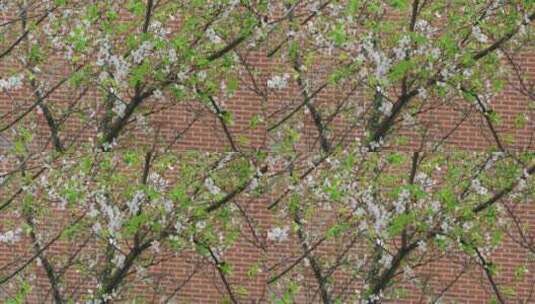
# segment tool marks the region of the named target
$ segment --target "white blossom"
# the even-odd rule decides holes
[[[109,58],[109,63],[115,70],[115,72],[114,77],[119,81],[121,81],[125,79],[129,73],[130,68],[130,64],[123,59],[123,58],[116,55],[114,55]]]
[[[153,242],[152,240],[151,246],[152,247],[150,247],[153,252],[157,254],[160,253],[160,242],[156,240],[154,240]]]
[[[372,216],[374,223],[373,222],[376,232],[381,233],[387,227],[389,220],[389,216],[386,210],[384,210],[383,206],[377,202],[375,200],[372,194],[371,189],[368,189],[363,193],[362,198],[366,205],[368,214]]]
[[[22,229],[20,228],[15,229],[17,230],[10,230],[4,233],[0,233],[0,243],[7,243],[12,244],[20,240]]]
[[[434,183],[432,179],[426,174],[422,172],[420,172],[416,174],[415,178],[415,182],[420,184],[421,185],[425,188],[427,188],[431,187]]]
[[[410,113],[406,112],[405,111],[402,115],[403,119],[403,122],[402,122],[404,126],[411,126],[416,124],[416,120],[415,119]]]
[[[481,30],[478,26],[474,26],[472,29],[472,34],[477,41],[483,43],[484,43],[488,42],[488,38]]]
[[[484,195],[488,194],[488,189],[481,185],[481,184],[480,180],[476,179],[474,179],[471,184],[471,188],[477,193],[480,195]]]
[[[431,202],[431,210],[435,213],[437,213],[440,209],[441,206],[439,201],[435,200]]]
[[[403,265],[403,275],[406,280],[410,280],[414,278],[415,276],[415,274],[413,270],[409,265],[405,265],[404,267]]]
[[[167,188],[168,184],[167,180],[166,180],[159,174],[155,172],[149,174],[148,181],[158,189],[163,191],[164,190]]]
[[[471,77],[473,74],[473,70],[469,68],[465,69],[463,71],[463,76],[466,77]]]
[[[217,34],[213,28],[208,28],[210,29],[206,30],[206,33],[205,33],[210,42],[217,44],[222,42],[222,40]]]
[[[3,90],[8,90],[17,89],[21,87],[22,85],[22,81],[24,78],[24,74],[19,74],[21,75],[15,75],[10,77],[6,79],[0,79],[0,91]]]
[[[259,184],[258,182],[258,178],[253,178],[247,187],[248,192],[249,191],[253,191],[257,188]]]
[[[206,222],[204,221],[200,221],[196,223],[196,228],[199,230],[201,230],[205,228],[206,226]]]
[[[102,228],[101,224],[98,222],[97,222],[92,225],[92,231],[97,234],[99,234],[101,232]]]
[[[384,140],[385,139],[381,138],[377,141],[371,141],[369,144],[369,150],[372,151],[373,151],[383,146],[384,142]]]
[[[288,233],[289,227],[285,226],[287,227],[275,227],[269,231],[268,230],[267,237],[268,239],[274,241],[280,242],[285,241],[288,237]]]
[[[112,262],[116,267],[120,268],[124,266],[125,256],[124,254],[118,253],[113,257]]]
[[[145,195],[143,191],[137,191],[134,195],[134,197],[126,203],[129,209],[131,215],[136,215],[139,210],[139,208],[142,202],[145,197]]]
[[[163,205],[164,209],[167,213],[171,213],[173,210],[173,204],[171,200],[167,199],[163,200]]]
[[[386,116],[390,116],[392,112],[393,105],[390,101],[386,100],[384,100],[381,104],[378,110]]]
[[[122,227],[123,217],[120,210],[117,206],[113,206],[109,204],[107,198],[101,193],[97,193],[95,199],[99,205],[100,209],[108,221],[108,228],[111,234],[113,235]]]
[[[419,89],[418,87],[418,97],[423,100],[428,98],[427,90],[424,88],[420,87]]]
[[[393,260],[393,257],[389,254],[387,253],[383,255],[379,261],[379,265],[380,264],[386,268],[390,267]]]
[[[448,222],[447,221],[443,221],[440,226],[442,230],[444,233],[448,233],[451,229],[451,228]]]
[[[153,97],[157,99],[161,99],[163,98],[163,94],[161,90],[156,89],[155,91],[154,89],[153,96]]]
[[[282,75],[275,75],[270,79],[267,82],[267,84],[268,88],[273,89],[281,90],[287,87],[288,86],[289,74],[286,73]]]
[[[149,31],[155,34],[160,37],[164,37],[171,32],[170,31],[169,29],[164,27],[162,23],[158,21],[152,21],[149,27]]]
[[[90,212],[89,210],[88,215],[92,218],[94,218],[100,214],[99,210],[98,210],[94,204],[91,204],[90,207]]]
[[[417,242],[418,247],[417,247],[420,252],[426,252],[427,250],[427,245],[426,241],[422,240],[421,240]]]
[[[168,58],[171,63],[172,63],[176,62],[178,58],[176,52],[174,48],[169,48],[168,53]]]
[[[439,58],[441,54],[441,50],[438,48],[432,48],[430,52],[430,54],[433,59],[437,59]]]
[[[517,191],[521,192],[522,191],[526,189],[527,187],[527,183],[525,179],[523,178],[521,178],[518,182],[517,187]]]
[[[402,213],[405,211],[405,205],[408,200],[410,197],[410,191],[406,190],[408,189],[402,189],[400,193],[398,199],[394,202],[394,206],[396,210],[397,214]]]
[[[419,19],[415,24],[415,30],[423,33],[428,36],[429,36],[436,32],[438,30],[432,26],[429,22],[423,19]]]
[[[114,104],[112,111],[118,116],[122,118],[123,116],[124,118],[126,107],[127,107],[125,103],[117,99],[115,99]]]
[[[363,42],[362,47],[366,51],[366,55],[375,65],[375,73],[378,78],[383,78],[388,72],[390,68],[391,64],[391,60],[381,51],[376,49],[372,43],[370,37]]]
[[[398,45],[393,49],[393,51],[395,55],[397,60],[402,60],[405,58],[407,50],[411,41],[409,36],[405,35],[398,41]]]
[[[140,47],[133,52],[132,53],[132,61],[136,64],[140,64],[151,52],[154,46],[153,45],[150,41],[144,41],[140,46]]]
[[[183,225],[180,221],[177,221],[174,226],[175,232],[177,234],[178,234],[182,231],[184,226]]]
[[[199,71],[198,73],[197,71],[197,75],[196,73],[198,79],[202,81],[203,81],[207,78],[207,74],[206,71]]]
[[[221,189],[215,184],[212,178],[206,178],[204,184],[207,189],[211,194],[216,195],[220,194],[221,193]]]

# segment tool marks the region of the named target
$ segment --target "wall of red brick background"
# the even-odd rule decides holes
[[[240,240],[225,255],[225,259],[234,266],[230,281],[235,286],[242,286],[248,291],[241,296],[242,303],[259,303],[270,302],[268,278],[282,269],[285,264],[296,259],[301,253],[294,240],[276,243],[267,240],[266,235],[273,222],[272,214],[265,207],[271,202],[249,198],[241,198],[244,207],[259,226],[258,235],[264,248],[257,248],[249,241],[252,237],[250,230],[244,228]],[[139,282],[134,275],[130,279],[135,287],[131,294],[140,295],[149,303],[158,302],[178,288],[175,303],[223,303],[226,296],[223,284],[213,264],[208,260],[190,252],[177,255],[162,251],[162,263],[149,269],[153,279],[153,283]],[[150,117],[152,127],[160,128],[159,135],[162,142],[167,142],[183,130],[188,129],[173,148],[177,151],[193,149],[207,151],[228,151],[228,142],[216,115],[194,101],[174,104]],[[288,111],[288,103],[299,103],[295,87],[276,93],[270,93],[270,102],[265,109],[260,97],[247,89],[247,79],[243,76],[239,91],[224,105],[236,116],[230,132],[236,140],[243,136],[241,148],[265,149],[270,147],[273,135],[266,131],[266,122],[255,128],[250,127],[251,118],[257,114],[277,117],[276,110],[280,107]],[[482,271],[465,261],[453,252],[449,255],[437,255],[430,264],[420,271],[431,278],[429,288],[439,290],[454,281],[444,297],[443,302],[474,303],[488,303],[493,293]],[[498,282],[515,286],[516,292],[511,303],[521,303],[522,298],[528,303],[535,303],[535,263],[535,258],[507,237],[501,248],[492,254],[493,262],[503,269],[498,276]],[[518,115],[525,114],[529,118],[524,128],[512,130],[514,141],[509,146],[519,150],[533,150],[534,119],[533,110],[527,108],[526,97],[519,94],[512,76],[512,82],[501,95],[495,98],[492,103],[504,122],[498,131],[506,135]],[[482,117],[477,113],[472,115],[449,137],[448,142],[456,147],[473,151],[485,149],[494,144]],[[450,104],[443,104],[421,116],[429,125],[429,138],[441,139],[459,120],[461,109],[456,109]],[[314,279],[303,262],[288,277],[303,280],[299,303],[319,301]],[[28,239],[14,245],[0,244],[0,269],[30,255]],[[32,263],[28,271],[34,272],[38,288],[33,289],[29,302],[36,303],[51,301],[47,278],[38,264]],[[302,150],[318,151],[317,134],[313,130],[310,118],[303,111],[298,117],[305,125]],[[28,90],[24,89],[10,96],[0,92],[0,113],[7,113],[16,106],[12,104],[11,97],[27,103],[32,101]],[[81,142],[94,135],[94,130],[84,128],[77,119],[67,120],[64,137],[82,136]],[[82,280],[72,268],[66,273],[65,288],[84,294],[92,283]],[[276,65],[261,54],[254,54],[251,62],[262,70],[264,84]],[[120,139],[122,143],[144,144],[152,142],[152,135],[135,130],[127,133]],[[529,79],[535,79],[535,53],[525,53],[520,58],[521,65]],[[535,234],[535,206],[518,206],[523,220]],[[44,117],[35,111],[30,120],[39,124],[39,147],[49,139]],[[409,150],[419,145],[419,137],[409,127],[398,131],[411,139],[409,144],[391,149]],[[58,253],[76,250],[77,244],[59,241],[48,250],[51,257]],[[75,96],[69,91],[60,89],[49,98],[49,103],[67,103]],[[338,98],[341,94],[332,89],[319,95],[316,102],[320,107]],[[532,266],[525,278],[516,283],[514,273],[515,266],[527,262]],[[430,300],[422,297],[413,287],[407,286],[409,294],[403,303],[424,303]],[[49,221],[40,224],[61,227],[61,222],[69,219],[58,210]],[[10,221],[20,221],[19,215],[0,213],[0,230]],[[95,92],[90,92],[83,97],[83,102],[92,103],[100,96]],[[263,271],[253,276],[246,274],[259,262]],[[327,245],[319,249],[320,255],[332,255]],[[352,98],[358,100],[366,97],[364,92],[357,92]],[[52,62],[58,69],[56,76],[62,75],[61,64]],[[0,287],[0,299],[5,289],[9,291],[9,285]],[[336,126],[343,130],[344,121],[337,121]],[[9,68],[3,64],[0,68],[2,75]],[[462,269],[467,271],[461,278],[456,277]],[[151,100],[150,105],[167,102]],[[344,280],[344,274],[337,274],[337,278]],[[196,114],[199,118],[190,128]],[[284,261],[284,265],[274,266],[280,261]],[[309,275],[301,278],[301,272]],[[80,129],[81,133],[70,131]],[[465,110],[472,105],[464,105]],[[359,286],[357,282],[349,285]],[[354,130],[356,136],[360,130]]]

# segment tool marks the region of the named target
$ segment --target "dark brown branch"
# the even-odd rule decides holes
[[[223,283],[231,301],[233,304],[237,304],[239,303],[234,293],[226,276],[225,271],[223,268],[225,266],[225,262],[220,261],[211,248],[207,245],[201,245],[204,247],[208,250],[212,259],[213,260],[218,273]]]
[[[218,51],[217,51],[208,57],[208,61],[213,61],[220,58],[229,52],[233,50],[244,41],[246,40],[249,35],[243,35],[236,38],[224,47]]]
[[[30,30],[25,30],[19,37],[19,38],[10,45],[6,50],[1,53],[0,54],[0,59],[6,56],[7,55],[18,45],[27,37],[30,32]],[[57,9],[57,6],[56,6],[47,11],[36,21],[35,25],[39,25],[41,23],[48,17],[50,13]]]
[[[492,263],[488,262],[481,253],[477,247],[473,246],[473,250],[474,249],[483,269],[492,288],[496,296],[496,297],[500,304],[505,304],[506,302],[498,287],[493,275],[491,268],[492,267]]]
[[[476,61],[486,56],[499,48],[515,36],[518,32],[520,28],[519,26],[513,30],[506,34],[498,40],[496,41],[491,45],[475,54],[473,57]],[[530,22],[535,19],[535,13],[533,13],[527,17]]]
[[[63,303],[63,298],[61,294],[59,283],[53,266],[48,259],[39,243],[39,241],[35,233],[35,227],[31,213],[33,211],[29,211],[25,216],[26,223],[30,228],[29,234],[32,241],[32,245],[35,253],[38,257],[45,272],[51,287],[54,300],[55,304],[59,304]]]
[[[407,93],[402,95],[394,105],[392,111],[391,115],[387,116],[380,124],[377,130],[373,134],[370,139],[370,142],[378,142],[385,137],[386,133],[390,130],[396,118],[404,107],[410,102],[412,98],[418,94],[418,90],[414,89]],[[490,46],[483,50],[477,53],[472,57],[475,61],[480,60],[499,48],[511,39],[518,33],[519,26],[505,35]],[[439,79],[438,75],[428,80],[426,85],[434,85]],[[529,21],[533,21],[535,18],[535,12],[528,17]],[[378,147],[373,147],[369,144],[369,151],[377,151]]]
[[[23,264],[13,271],[8,275],[0,279],[0,285],[1,285],[7,282],[23,270],[30,264],[43,254],[48,248],[62,236],[65,230],[63,230],[58,233],[43,246],[39,247],[41,248]],[[85,217],[85,212],[83,215],[77,218],[74,222],[70,223],[67,227],[72,227],[70,226],[75,225],[79,222]]]
[[[312,251],[313,251],[327,239],[323,237],[311,246],[304,252],[293,262],[287,267],[282,271],[276,275],[270,278],[267,282],[267,284],[271,284],[275,282],[285,275],[300,263],[306,258],[307,258]]]
[[[520,180],[517,180],[497,193],[492,197],[486,201],[478,205],[471,210],[475,213],[478,213],[486,209],[510,193],[518,185],[519,181]],[[526,171],[528,175],[533,175],[535,172],[535,165],[531,167]],[[527,175],[526,177],[522,177],[520,178],[521,180],[527,178]]]
[[[371,293],[366,303],[373,304],[377,304],[381,303],[380,300],[374,298],[373,296],[378,295],[387,287],[391,280],[394,276],[396,271],[400,267],[402,262],[407,255],[418,246],[418,243],[414,242],[405,247],[401,248],[393,258],[390,267],[384,270],[381,274],[376,280],[370,289]]]
[[[150,21],[152,16],[153,4],[153,0],[148,0],[147,5],[146,13],[144,22],[142,30],[145,34],[148,30],[150,25]]]
[[[208,95],[208,98],[214,108],[217,117],[221,124],[223,128],[224,133],[227,138],[233,152],[238,152],[238,149],[236,145],[229,129],[225,120],[224,114],[225,116],[226,112],[226,111],[221,110],[217,103],[212,96]]]
[[[69,80],[71,75],[62,79],[58,82],[44,94],[41,94],[34,103],[7,125],[1,128],[0,127],[0,132],[3,132],[9,128],[17,123],[32,111],[36,107],[40,105],[54,92],[67,81]],[[75,71],[79,71],[82,67],[83,66],[79,66]]]
[[[113,292],[119,286],[130,269],[133,265],[135,260],[148,248],[150,247],[152,243],[151,241],[147,241],[140,245],[133,248],[128,254],[125,259],[123,266],[115,270],[112,275],[105,283],[102,289],[103,295],[100,296],[109,294]],[[104,303],[109,303],[109,301],[103,299]]]
[[[294,221],[297,226],[297,235],[303,251],[304,253],[308,253],[308,259],[318,286],[320,293],[321,299],[324,304],[328,304],[331,303],[330,295],[328,290],[327,283],[324,276],[322,272],[321,265],[313,254],[313,252],[309,249],[305,235],[303,231],[303,224],[300,217],[299,210],[294,213]]]

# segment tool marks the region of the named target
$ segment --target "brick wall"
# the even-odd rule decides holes
[[[296,303],[313,303],[321,301],[308,259],[301,259],[302,249],[295,234],[282,243],[267,240],[267,232],[284,217],[284,209],[267,210],[277,195],[259,198],[245,194],[236,200],[247,216],[240,219],[242,227],[239,238],[224,254],[224,261],[233,267],[228,279],[240,303],[264,303],[273,301],[272,294],[282,293],[291,281],[297,282],[300,287]],[[249,68],[259,72],[252,82],[244,66],[238,71],[239,88],[232,97],[217,96],[216,101],[234,116],[227,130],[236,146],[242,151],[269,150],[282,139],[277,133],[287,125],[297,126],[301,136],[297,149],[304,155],[319,152],[319,139],[310,112],[301,107],[281,128],[268,129],[290,113],[303,101],[296,81],[290,81],[290,86],[282,90],[271,90],[266,87],[267,80],[274,75],[281,75],[288,70],[288,64],[266,56],[265,50],[256,50],[246,55]],[[175,102],[168,96],[148,99],[142,110],[146,112],[149,128],[133,121],[118,138],[119,146],[169,146],[177,153],[192,150],[215,152],[230,151],[231,143],[222,123],[210,107],[195,100]],[[138,296],[148,303],[158,303],[167,299],[172,303],[224,303],[229,300],[224,281],[212,260],[189,250],[176,254],[162,247],[152,266],[146,269],[148,279],[143,279],[144,273],[135,272],[127,278],[131,288],[119,302],[130,302]],[[426,142],[428,151],[445,137],[445,149],[462,149],[480,152],[496,145],[483,116],[473,105],[460,100],[442,100],[421,106],[421,125],[415,127],[399,123],[392,138],[393,145],[384,149],[408,152],[420,147],[421,142]],[[475,303],[488,303],[494,295],[484,272],[473,260],[455,252],[437,252],[429,255],[417,272],[421,281],[405,280],[406,294],[395,303],[427,303],[433,300],[421,292],[422,288],[438,295],[447,287],[442,302]],[[502,118],[497,132],[504,138],[511,137],[505,144],[512,151],[533,151],[534,115],[526,96],[519,93],[518,80],[512,74],[503,93],[492,99],[493,108]],[[514,287],[515,293],[507,297],[513,303],[534,303],[535,267],[533,254],[513,240],[520,236],[512,234],[504,237],[504,242],[491,255],[492,261],[500,270],[496,280],[505,286]],[[369,105],[372,92],[364,87],[328,87],[315,97],[314,104],[326,115],[332,114],[332,120],[325,120],[333,141],[346,137],[342,142],[347,143],[362,135],[364,124],[352,125],[356,105]],[[77,107],[95,107],[104,97],[92,86],[85,91],[64,86],[51,94],[47,101],[59,115],[74,100]],[[59,136],[74,147],[91,140],[97,132],[97,119],[85,121],[68,112]],[[26,86],[16,92],[0,92],[0,114],[3,122],[12,120],[33,102],[32,89]],[[0,244],[0,273],[8,273],[32,256],[30,239],[26,237],[15,244]],[[31,148],[33,152],[52,150],[50,133],[42,112],[35,108],[17,124],[27,127],[36,124]],[[33,288],[27,301],[31,303],[52,302],[51,286],[39,262],[31,262],[23,272],[31,279]],[[80,240],[58,239],[46,252],[51,259],[71,253],[93,257],[104,246],[102,241],[88,244]],[[46,232],[44,239],[52,238],[75,216],[53,205],[50,214],[43,214],[37,224]],[[95,282],[79,273],[75,267],[68,267],[63,275],[64,288],[77,299],[94,287]],[[351,278],[347,271],[333,271],[331,283],[343,302],[351,303],[354,292],[363,282]],[[51,84],[58,80],[73,68],[59,56],[40,67]],[[511,206],[528,233],[535,233],[535,207],[526,203]],[[307,229],[321,231],[336,221],[339,213],[319,207],[315,218],[306,225]],[[535,53],[530,51],[518,55],[516,61],[526,82],[535,80]],[[331,260],[346,247],[326,240],[313,252],[321,260]],[[316,86],[326,81],[330,67],[328,58],[306,74]],[[357,263],[371,245],[361,240],[348,247],[348,263]],[[19,211],[15,209],[0,213],[0,232],[23,220]],[[13,294],[18,285],[16,278],[0,287],[0,299],[6,299]],[[300,261],[282,280],[268,285],[267,280],[290,266],[294,261]],[[0,139],[0,151],[5,151],[14,135],[6,130]],[[518,265],[528,265],[530,271],[520,279],[514,275]],[[0,65],[1,75],[6,75],[14,64],[3,60]],[[13,159],[6,159],[0,167],[1,171],[13,169]],[[15,190],[1,188],[0,196],[7,197]],[[526,121],[522,127],[513,127],[520,116]],[[400,136],[407,136],[407,143],[394,143]],[[258,118],[263,118],[258,123],[251,122]],[[255,91],[256,84],[263,92]],[[34,159],[39,164],[40,156]]]

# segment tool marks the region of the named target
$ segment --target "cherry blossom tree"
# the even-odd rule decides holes
[[[122,301],[177,302],[195,277],[210,272],[224,302],[329,303],[438,302],[451,297],[449,293],[463,277],[479,273],[491,302],[532,301],[535,249],[532,220],[535,162],[532,143],[534,127],[533,24],[535,9],[533,1],[333,0],[198,0],[192,1],[136,0],[113,1],[17,0],[0,2],[0,219],[0,247],[17,253],[0,258],[0,297],[10,302],[107,303]],[[255,257],[245,274],[238,273],[232,252],[244,252],[254,247]],[[497,254],[510,245],[523,261],[512,266]],[[182,270],[167,266],[175,260],[190,267],[181,280],[164,281]],[[249,292],[246,280],[259,282],[261,292]],[[454,269],[445,276],[435,272],[446,267]]]

